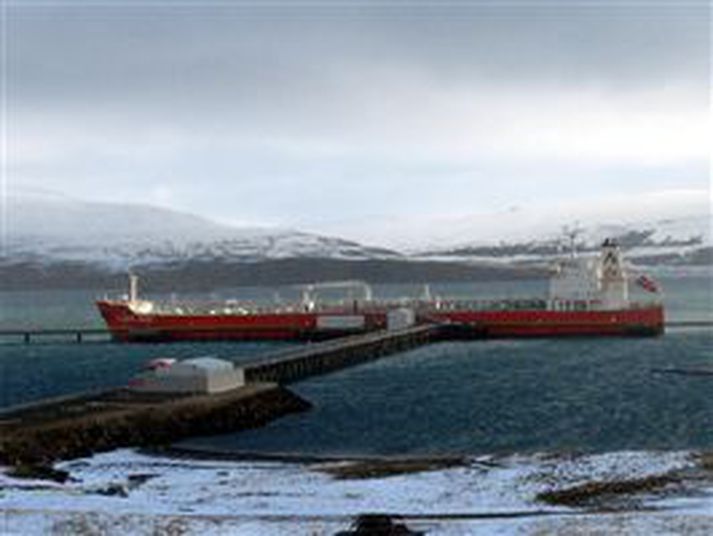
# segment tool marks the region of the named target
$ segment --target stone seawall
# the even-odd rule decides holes
[[[305,411],[311,407],[310,403],[285,388],[272,384],[254,384],[225,393],[209,395],[173,397],[139,395],[120,389],[97,394],[40,403],[0,413],[0,463],[9,465],[32,464],[47,464],[57,460],[88,456],[96,452],[131,446],[150,446],[163,445],[189,437],[228,433],[262,426],[275,419],[290,413]]]

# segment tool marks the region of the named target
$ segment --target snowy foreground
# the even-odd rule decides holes
[[[626,452],[581,456],[558,456],[546,455],[475,458],[464,466],[368,479],[339,479],[326,471],[350,462],[296,463],[256,461],[213,461],[155,457],[126,449],[56,465],[72,475],[66,484],[13,478],[0,473],[0,534],[247,534],[329,534],[348,529],[356,514],[381,512],[398,515],[409,528],[429,534],[653,534],[713,534],[713,482],[709,473],[701,469],[697,455],[685,452]],[[608,482],[674,474],[675,482],[654,491],[629,494],[611,501],[584,507],[551,506],[536,498],[539,492],[570,488],[591,482]]]

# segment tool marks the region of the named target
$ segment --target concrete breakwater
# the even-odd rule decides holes
[[[245,385],[225,392],[206,394],[179,394],[175,392],[141,392],[125,388],[38,402],[0,412],[0,464],[46,464],[58,459],[69,459],[120,447],[163,445],[190,437],[234,432],[263,425],[283,415],[308,409],[311,405],[281,385],[345,368],[411,349],[434,341],[458,336],[457,330],[437,325],[425,325],[363,334],[305,346],[275,355],[242,368]]]
[[[122,447],[160,445],[195,436],[225,433],[262,426],[273,420],[286,414],[308,410],[311,405],[290,391],[274,384],[260,383],[218,394],[179,396],[140,394],[124,389],[116,389],[90,395],[68,397],[31,404],[0,413],[0,463],[11,465],[51,463],[56,460],[76,458]]]

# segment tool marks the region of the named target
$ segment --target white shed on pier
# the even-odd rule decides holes
[[[167,366],[153,367],[133,379],[129,384],[131,389],[142,392],[171,393],[187,393],[206,394],[224,392],[242,386],[245,382],[242,368],[236,368],[232,362],[212,357],[198,357],[174,363]]]
[[[401,307],[387,311],[387,330],[398,330],[407,328],[413,326],[416,320],[414,310],[406,307]]]

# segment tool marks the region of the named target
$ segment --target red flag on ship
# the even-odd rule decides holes
[[[652,293],[656,293],[660,291],[657,283],[654,280],[647,276],[643,274],[636,278],[636,283],[645,290]]]

